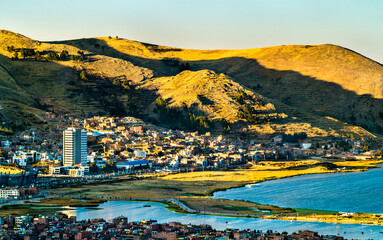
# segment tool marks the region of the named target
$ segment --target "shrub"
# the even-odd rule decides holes
[[[80,74],[80,79],[83,80],[88,80],[87,76],[85,71],[81,71]]]
[[[128,81],[124,81],[121,85],[122,87],[128,90],[130,90],[130,85]]]
[[[41,58],[41,53],[38,51],[36,51],[35,60],[41,60],[42,56]]]
[[[120,86],[121,84],[121,82],[119,78],[115,78],[113,81],[113,85]]]
[[[166,107],[167,104],[165,100],[160,96],[161,97],[158,97],[155,101],[157,106],[161,108]]]
[[[69,52],[67,50],[63,50],[60,54],[59,58],[62,60],[64,60],[69,56]]]
[[[14,60],[20,59],[18,57],[18,52],[14,52],[14,54],[12,58]]]
[[[12,52],[16,50],[15,49],[13,45],[9,46],[7,46],[7,50],[8,52]]]
[[[49,52],[47,56],[47,60],[54,61],[58,61],[59,59],[59,55],[55,52]]]
[[[36,54],[34,49],[25,48],[21,48],[20,51],[20,55],[24,60],[26,57],[33,56]]]

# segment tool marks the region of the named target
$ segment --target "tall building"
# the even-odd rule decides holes
[[[76,164],[85,163],[87,162],[87,132],[81,129],[71,128],[69,128],[63,132],[63,165],[66,166],[72,166]]]

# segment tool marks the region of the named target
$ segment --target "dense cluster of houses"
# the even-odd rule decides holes
[[[127,163],[138,160],[145,160],[159,169],[188,170],[198,170],[210,168],[223,168],[238,164],[262,160],[287,160],[315,158],[365,159],[379,157],[377,150],[369,150],[365,144],[369,144],[368,139],[362,138],[357,140],[350,137],[342,137],[312,141],[311,139],[301,138],[297,141],[287,142],[295,138],[278,134],[266,142],[258,143],[252,140],[246,140],[227,138],[220,136],[212,136],[208,133],[204,134],[165,129],[147,124],[135,118],[95,117],[84,120],[84,126],[87,131],[97,133],[99,138],[105,149],[102,155],[103,159],[117,161],[117,166],[126,167]]]
[[[45,176],[53,176],[82,177],[93,174],[108,173],[147,171],[147,170],[164,172],[173,171],[193,171],[230,168],[238,165],[265,160],[288,160],[313,158],[318,159],[334,158],[345,159],[367,159],[377,157],[381,157],[382,153],[378,150],[372,150],[368,148],[377,149],[381,146],[371,145],[368,139],[358,139],[341,137],[330,139],[324,139],[315,142],[300,135],[295,136],[277,135],[262,143],[258,143],[253,140],[245,140],[238,138],[226,138],[222,136],[213,136],[208,133],[204,134],[167,129],[148,124],[138,119],[131,117],[94,117],[83,120],[69,117],[67,118],[48,113],[46,118],[59,127],[45,131],[34,129],[25,130],[9,137],[3,136],[0,140],[0,163],[11,165],[26,169],[31,168],[37,169]],[[86,130],[88,146],[86,162],[72,166],[63,166],[62,147],[63,135],[62,131],[69,124]],[[299,141],[292,141],[297,137]]]
[[[301,138],[296,142],[289,142],[294,137],[282,135],[277,135],[262,143],[258,143],[252,140],[245,140],[216,136],[212,136],[208,133],[188,132],[161,128],[131,117],[94,117],[83,120],[70,117],[57,116],[51,113],[47,113],[47,119],[59,127],[48,131],[32,129],[17,133],[13,136],[1,139],[0,163],[10,164],[24,168],[32,166],[39,169],[46,174],[55,175],[66,175],[80,177],[90,174],[94,168],[103,169],[113,166],[110,170],[117,171],[133,171],[147,169],[154,169],[160,171],[190,171],[206,169],[224,168],[253,161],[268,160],[284,160],[305,159],[313,157],[320,158],[366,159],[381,156],[381,151],[368,149],[368,139],[357,139],[341,137],[313,142],[312,139]],[[87,162],[77,166],[62,166],[62,130],[70,124],[88,131],[88,151]]]
[[[214,229],[208,225],[200,225],[182,224],[178,222],[172,222],[164,224],[160,224],[153,220],[144,220],[140,222],[129,222],[127,217],[118,217],[108,221],[101,219],[97,219],[81,221],[77,221],[75,217],[63,217],[53,216],[47,217],[41,216],[37,218],[33,218],[29,216],[7,216],[0,219],[0,237],[7,239],[22,239],[26,240],[43,239],[47,240],[54,239],[61,239],[74,240],[89,239],[120,240],[125,239],[142,240],[165,240],[188,239],[221,239],[272,240],[305,239],[310,239],[314,240],[318,239],[332,239],[341,240],[345,238],[338,236],[320,236],[318,233],[310,231],[300,231],[297,233],[288,234],[287,232],[280,233],[269,230],[265,232],[247,229],[249,230],[228,229],[220,231]]]

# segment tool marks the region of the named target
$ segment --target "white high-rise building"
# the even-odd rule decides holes
[[[71,128],[69,128],[63,132],[63,165],[66,166],[72,166],[76,164],[85,163],[87,162],[87,132],[81,129]]]

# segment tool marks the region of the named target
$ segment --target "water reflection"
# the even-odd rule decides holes
[[[82,207],[62,212],[70,216],[77,216],[78,220],[98,218],[111,219],[121,215],[127,216],[130,221],[140,221],[144,219],[156,219],[160,223],[175,221],[184,223],[199,224],[208,224],[217,229],[233,228],[246,229],[254,229],[266,231],[270,229],[281,232],[286,231],[290,233],[302,230],[311,230],[319,232],[321,234],[329,234],[334,235],[338,233],[347,238],[369,239],[379,239],[383,238],[383,234],[378,233],[383,231],[383,226],[373,226],[349,224],[316,223],[310,222],[301,222],[257,219],[245,218],[236,218],[212,216],[181,214],[170,211],[163,205],[158,203],[153,203],[126,201],[110,201],[100,205],[100,210],[89,209]],[[146,204],[150,204],[152,207],[142,207]],[[360,232],[364,232],[363,236]]]

